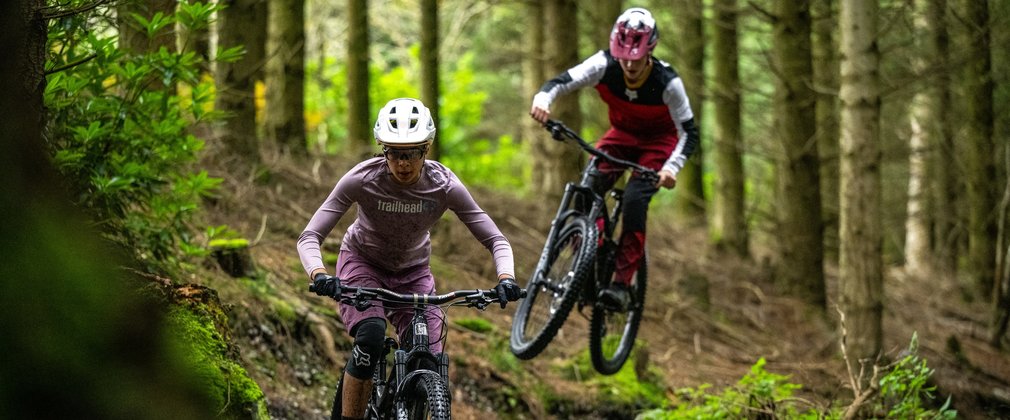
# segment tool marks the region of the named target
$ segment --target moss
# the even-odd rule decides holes
[[[490,322],[485,319],[477,317],[470,317],[466,318],[462,318],[454,321],[460,326],[469,330],[480,333],[488,333],[495,329],[494,327]]]
[[[288,302],[282,299],[275,298],[271,298],[270,301],[273,311],[281,322],[292,324],[297,320],[298,316],[293,306]]]
[[[217,239],[211,240],[208,244],[209,247],[213,249],[240,249],[249,247],[249,240],[242,238],[237,238],[233,239]]]
[[[190,308],[182,306],[173,306],[168,315],[169,335],[176,337],[175,346],[178,357],[190,364],[194,371],[195,378],[204,388],[206,393],[220,411],[219,417],[228,418],[239,418],[268,419],[265,397],[261,389],[249,376],[245,369],[232,359],[226,339],[216,328],[214,322],[214,310],[202,305],[195,305],[194,309],[198,309],[200,313],[195,312]]]
[[[335,267],[337,263],[339,258],[339,254],[333,253],[324,253],[323,257],[324,267]]]
[[[601,375],[593,368],[588,349],[584,350],[575,358],[555,365],[555,369],[571,380],[582,379],[597,390],[598,399],[612,405],[640,408],[665,407],[671,403],[666,396],[665,386],[662,382],[663,375],[652,365],[648,366],[645,373],[640,378],[634,368],[634,361],[639,356],[637,350],[646,345],[642,340],[636,340],[635,346],[627,361],[619,371],[612,375]],[[616,345],[616,338],[614,343],[604,343],[604,347]]]

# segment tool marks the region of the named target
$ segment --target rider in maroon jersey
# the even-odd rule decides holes
[[[628,160],[658,171],[660,176],[658,183],[653,184],[633,175],[625,188],[623,224],[613,286],[601,292],[599,297],[604,301],[625,308],[629,300],[628,288],[644,254],[646,218],[649,202],[659,187],[674,188],[676,177],[688,158],[699,145],[699,133],[682,80],[670,65],[653,57],[651,53],[658,41],[658,29],[650,12],[642,8],[629,8],[618,17],[611,32],[609,50],[601,50],[581,63],[546,82],[534,97],[530,115],[543,124],[550,118],[549,106],[558,96],[592,85],[607,105],[611,127],[596,144],[597,148],[617,158]],[[599,193],[610,189],[625,169],[601,160],[595,160],[594,187]]]
[[[520,298],[521,289],[514,280],[514,264],[511,246],[492,220],[476,203],[466,188],[453,172],[439,162],[426,160],[425,155],[435,136],[435,126],[428,109],[417,99],[402,98],[389,101],[379,113],[374,130],[375,139],[382,147],[384,157],[372,158],[358,164],[339,180],[333,190],[312,217],[297,241],[298,255],[318,295],[337,296],[342,286],[386,288],[401,293],[435,294],[435,286],[429,263],[431,250],[430,229],[446,210],[452,210],[471,232],[493,255],[499,282],[495,289],[501,305]],[[342,418],[361,418],[364,414],[372,383],[371,378],[382,349],[387,320],[394,325],[402,340],[409,331],[413,311],[388,311],[379,302],[364,310],[340,303],[340,315],[350,335],[354,337],[354,345],[343,377]],[[319,247],[341,218],[354,204],[357,208],[357,217],[344,234],[336,269],[337,277],[328,276]],[[442,319],[431,315],[428,319],[431,352],[442,352]]]

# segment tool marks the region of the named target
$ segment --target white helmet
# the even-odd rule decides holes
[[[417,145],[429,143],[434,139],[436,129],[429,110],[421,101],[411,98],[398,98],[390,101],[379,111],[374,130],[375,141],[381,145]]]

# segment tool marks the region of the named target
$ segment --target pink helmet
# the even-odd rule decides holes
[[[648,10],[636,7],[628,9],[619,16],[616,21],[610,36],[610,54],[617,59],[634,60],[640,59],[651,53],[658,41],[658,30],[654,19]]]

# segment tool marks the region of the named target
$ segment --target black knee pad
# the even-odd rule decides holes
[[[347,366],[347,373],[355,378],[363,380],[371,379],[381,354],[384,343],[386,324],[384,318],[372,317],[359,322],[354,328],[354,344]]]

